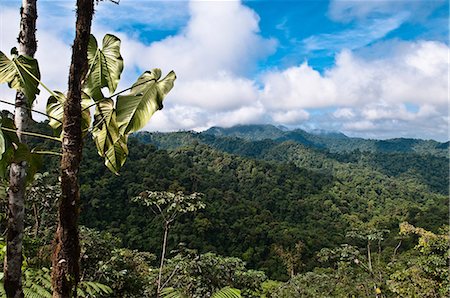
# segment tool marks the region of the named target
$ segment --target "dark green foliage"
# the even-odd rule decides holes
[[[170,259],[164,269],[164,276],[163,280],[167,281],[166,286],[176,289],[188,297],[198,298],[209,297],[214,293],[227,286],[240,289],[242,297],[260,297],[262,290],[262,284],[267,278],[264,272],[246,269],[244,262],[238,258],[228,257],[222,257],[212,253],[198,255],[195,251],[191,250],[181,249],[177,255]],[[150,271],[154,274],[153,279],[156,279],[157,271]]]
[[[186,216],[173,226],[169,239],[169,251],[178,243],[183,242],[202,253],[212,251],[222,255],[240,257],[252,268],[265,271],[272,279],[287,279],[288,275],[281,259],[273,249],[277,244],[287,251],[292,250],[300,240],[306,245],[302,254],[303,270],[308,270],[317,265],[314,255],[323,247],[332,247],[343,243],[347,231],[367,222],[392,231],[392,236],[388,236],[386,241],[393,245],[399,222],[405,220],[435,230],[446,222],[447,198],[434,192],[445,193],[445,183],[448,179],[448,173],[444,172],[446,158],[409,152],[405,159],[398,153],[331,153],[324,149],[313,149],[292,141],[280,143],[272,140],[251,141],[228,137],[224,138],[211,135],[186,132],[165,134],[140,133],[130,139],[131,157],[118,178],[109,174],[95,157],[93,150],[86,150],[82,170],[83,224],[102,230],[107,230],[121,239],[126,247],[159,253],[162,230],[158,216],[150,216],[144,209],[129,204],[129,199],[145,189],[157,191],[182,191],[186,193],[201,192],[205,194],[206,209],[193,215]],[[170,150],[158,150],[147,141]],[[436,169],[426,168],[425,164],[431,164]]]

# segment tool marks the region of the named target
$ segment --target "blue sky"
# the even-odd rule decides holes
[[[102,2],[96,8],[93,31],[99,38],[106,33],[113,33],[121,38],[125,67],[120,87],[126,88],[146,69],[161,67],[164,73],[174,69],[179,74],[175,87],[165,102],[165,108],[156,114],[146,129],[164,131],[191,129],[202,130],[212,126],[227,126],[252,123],[270,123],[295,128],[337,130],[352,136],[371,138],[412,137],[448,141],[448,115],[449,11],[448,2],[444,0],[414,0],[294,1],[212,1],[133,1],[121,0],[120,5]],[[39,42],[37,57],[41,64],[42,78],[56,89],[65,90],[74,22],[74,1],[39,0],[38,38]],[[0,50],[7,52],[14,44],[18,28],[19,0],[1,0],[0,5]],[[44,110],[47,94],[43,91],[36,108]],[[1,99],[12,96],[5,87],[0,87]]]

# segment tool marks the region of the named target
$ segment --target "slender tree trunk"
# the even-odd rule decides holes
[[[373,274],[372,263],[371,257],[371,253],[370,240],[367,245],[368,255],[368,267],[371,274]]]
[[[167,244],[168,233],[169,229],[169,223],[166,222],[164,225],[164,232],[162,248],[161,260],[160,263],[159,274],[157,282],[157,297],[159,298],[162,288],[161,289],[162,277],[162,272],[164,264],[166,248]]]
[[[53,297],[65,298],[76,297],[76,289],[79,278],[79,260],[80,252],[78,232],[79,202],[79,195],[78,174],[82,150],[81,111],[81,84],[87,70],[87,48],[89,39],[94,8],[93,0],[77,0],[76,34],[72,50],[72,58],[69,76],[67,100],[64,107],[62,152],[61,169],[61,181],[62,195],[60,199],[58,213],[58,225],[54,241],[54,248],[52,258],[53,269],[52,274]]]
[[[22,286],[21,270],[22,262],[22,245],[24,225],[24,210],[27,164],[25,161],[18,163],[12,163],[10,167],[10,180],[8,196],[8,216],[7,239],[7,250],[4,267],[4,285],[7,297],[24,297]],[[37,45],[35,32],[37,15],[36,0],[22,0],[20,30],[18,39],[19,45],[19,54],[26,55],[33,57],[36,51]],[[31,115],[27,107],[28,103],[26,98],[23,93],[17,92],[15,102],[15,110],[14,121],[18,132],[17,134],[20,141],[25,142],[23,136],[20,132],[26,130],[31,121]]]

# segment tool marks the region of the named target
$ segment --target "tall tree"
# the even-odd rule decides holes
[[[21,270],[22,264],[22,245],[24,225],[24,215],[25,187],[28,164],[25,160],[11,163],[10,170],[10,174],[8,198],[8,216],[7,239],[7,252],[5,260],[4,273],[4,285],[6,293],[8,297],[24,297],[22,286]],[[37,49],[36,34],[36,27],[37,13],[36,0],[23,0],[21,10],[20,30],[18,39],[19,45],[19,54],[33,57]],[[25,131],[31,120],[31,115],[29,107],[30,103],[22,91],[16,92],[14,121],[17,131],[17,135],[20,142],[25,142],[24,138],[21,132]]]
[[[72,55],[69,76],[67,100],[64,105],[64,114],[62,128],[63,133],[62,146],[61,175],[61,185],[62,195],[60,199],[58,211],[58,225],[54,241],[54,247],[52,259],[53,270],[52,275],[53,297],[67,298],[76,296],[76,288],[79,278],[79,260],[80,250],[77,226],[78,222],[80,201],[79,192],[78,173],[82,151],[82,130],[81,126],[82,116],[81,104],[82,86],[82,81],[88,69],[87,49],[90,37],[91,25],[94,9],[94,0],[77,0],[76,34],[72,48]]]

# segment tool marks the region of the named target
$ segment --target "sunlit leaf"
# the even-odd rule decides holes
[[[54,129],[56,136],[61,134],[63,115],[64,109],[64,104],[66,100],[66,95],[58,91],[54,91],[56,96],[50,96],[47,102],[46,112],[49,116],[49,125]],[[86,94],[82,92],[82,100],[81,104],[82,112],[82,130],[84,134],[89,128],[91,123],[91,119],[89,107],[93,102],[91,98]]]
[[[116,141],[113,146],[108,146],[108,150],[105,153],[105,164],[113,173],[118,174],[119,170],[124,164],[129,153],[127,145],[127,136],[120,136],[119,140]]]
[[[114,102],[110,99],[106,99],[96,104],[96,111],[94,117],[94,123],[92,133],[97,149],[99,155],[105,158],[105,164],[113,173],[118,174],[119,169],[123,166],[128,155],[127,141],[127,137],[119,134],[119,129],[116,118],[116,112],[114,108]]]
[[[40,74],[37,60],[30,57],[21,55],[17,57],[13,57],[11,61],[4,53],[0,51],[0,83],[8,83],[10,88],[23,92],[27,99],[30,107],[39,92],[38,86],[39,84]]]
[[[118,141],[119,137],[120,138],[118,126],[116,118],[116,113],[114,107],[114,102],[110,99],[106,99],[96,104],[96,110],[94,116],[94,121],[93,126],[92,133],[99,155],[103,157],[108,148]]]
[[[164,79],[158,81],[161,76],[161,72],[158,68],[153,70],[143,73],[132,87],[130,93],[124,96],[118,96],[117,103],[117,117],[121,134],[125,135],[136,131],[144,127],[156,111],[162,109],[163,105],[162,102],[167,93],[172,89],[176,75],[172,70]]]
[[[116,89],[120,79],[121,74],[123,70],[123,60],[120,53],[120,39],[113,35],[108,34],[104,36],[102,48],[100,49],[94,36],[91,34],[88,47],[88,56],[89,70],[87,79],[85,85],[84,91],[96,100],[100,100],[98,93],[101,88],[107,87],[111,95]]]

